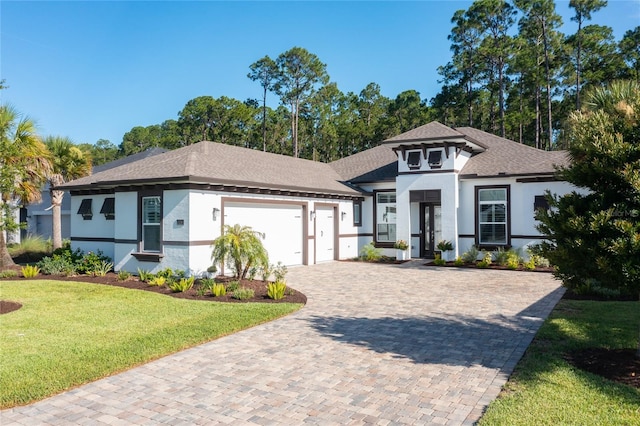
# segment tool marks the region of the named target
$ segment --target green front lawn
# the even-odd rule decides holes
[[[75,386],[92,381],[189,347],[283,316],[299,309],[303,305],[282,303],[242,303],[230,304],[178,299],[149,292],[103,285],[45,280],[0,282],[0,299],[20,302],[24,306],[16,311],[0,316],[0,407],[5,408],[29,403],[60,392]]]
[[[564,353],[589,347],[620,348],[634,348],[637,344],[640,315],[640,302],[599,302],[562,300],[541,328],[498,399],[491,403],[479,425],[640,425],[640,390],[625,385],[621,385],[575,368],[562,357]]]

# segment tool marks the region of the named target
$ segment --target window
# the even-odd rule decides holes
[[[83,219],[86,220],[91,220],[93,215],[92,212],[92,199],[82,199],[81,204],[77,213],[78,214],[82,215]]]
[[[376,194],[376,241],[384,243],[392,243],[396,241],[396,192],[380,192]]]
[[[438,150],[436,151],[429,151],[428,156],[428,163],[431,169],[432,168],[441,168],[442,166],[442,150]]]
[[[547,200],[545,196],[543,195],[536,195],[534,198],[534,212],[538,210],[539,209],[547,210],[549,209],[549,205]]]
[[[160,252],[161,246],[161,196],[150,196],[148,197],[142,197],[142,238],[141,251],[148,252]]]
[[[421,155],[420,151],[413,151],[408,153],[407,162],[407,166],[411,169],[417,169],[421,167]]]
[[[508,245],[508,188],[505,187],[501,188],[477,188],[477,205],[478,219],[477,238],[480,245]]]
[[[353,226],[361,226],[362,224],[362,203],[359,201],[354,201],[353,204]]]
[[[105,199],[101,208],[100,213],[100,214],[104,214],[106,220],[114,220],[115,218],[115,209],[114,211],[115,198],[109,197],[111,198],[105,198]]]

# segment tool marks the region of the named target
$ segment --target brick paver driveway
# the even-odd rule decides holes
[[[280,424],[473,424],[481,415],[484,408],[496,397],[538,328],[562,294],[558,283],[549,274],[463,269],[426,268],[414,261],[400,266],[335,262],[307,267],[290,268],[288,283],[308,295],[308,306],[289,317],[246,330],[81,387],[32,405],[3,411],[0,418],[2,424]]]

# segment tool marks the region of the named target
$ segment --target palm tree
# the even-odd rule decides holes
[[[0,250],[0,269],[15,265],[8,252],[6,244],[5,232],[18,230],[20,225],[14,220],[14,203],[18,201],[25,205],[40,200],[40,189],[51,169],[50,155],[46,147],[36,134],[34,122],[26,117],[21,117],[16,110],[7,105],[0,105]]]
[[[71,180],[86,176],[91,174],[91,158],[81,150],[67,137],[49,136],[44,141],[52,156],[52,169],[48,179],[50,189],[52,208],[52,229],[53,249],[62,248],[61,223],[61,207],[64,195],[64,191],[56,188],[60,185]]]
[[[252,266],[268,266],[268,255],[261,241],[264,236],[250,227],[237,224],[232,226],[225,225],[223,234],[215,240],[212,245],[213,249],[211,257],[215,263],[220,263],[224,265],[227,261],[232,265],[235,272],[235,277],[239,279],[244,279],[247,273]]]

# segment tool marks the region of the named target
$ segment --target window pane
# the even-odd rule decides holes
[[[480,189],[479,192],[479,202],[488,201],[506,201],[506,189]]]
[[[160,251],[160,225],[143,225],[143,251]]]
[[[506,224],[480,224],[480,243],[487,244],[506,244]]]
[[[155,224],[159,224],[161,219],[161,212],[160,197],[144,197],[143,200],[143,223],[148,224],[154,223]]]
[[[396,242],[396,224],[377,224],[377,241],[382,242]]]
[[[361,220],[362,222],[361,215],[361,204],[359,203],[354,203],[353,206],[353,217],[354,225],[361,225]]]

